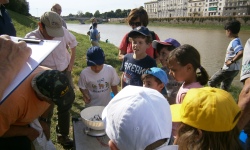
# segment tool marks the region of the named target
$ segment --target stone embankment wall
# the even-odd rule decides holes
[[[150,18],[149,21],[152,22],[165,22],[171,24],[200,24],[209,25],[214,24],[219,25],[223,25],[228,21],[234,19],[236,19],[240,21],[242,25],[250,25],[250,15],[246,16],[232,16],[224,17],[220,16],[216,17],[180,17],[162,18]]]

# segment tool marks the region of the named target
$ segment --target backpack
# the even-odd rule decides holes
[[[155,32],[154,31],[150,31],[152,37],[152,41],[155,40],[156,40]],[[155,48],[154,50],[154,58],[156,58],[157,53]],[[129,37],[127,35],[127,43],[129,43]]]

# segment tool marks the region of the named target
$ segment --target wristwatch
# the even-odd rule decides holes
[[[39,116],[39,121],[42,121],[47,123],[50,124],[51,122],[48,118],[40,117]]]
[[[234,63],[233,59],[232,61],[231,59],[231,63]]]

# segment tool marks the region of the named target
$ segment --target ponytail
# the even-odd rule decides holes
[[[209,77],[207,71],[205,69],[205,67],[204,69],[201,65],[199,68],[200,72],[196,73],[197,79],[197,80],[200,84],[204,86],[205,85],[206,85],[209,79]]]

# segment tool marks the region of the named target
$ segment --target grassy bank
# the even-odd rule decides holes
[[[79,117],[80,111],[83,109],[84,105],[82,98],[82,96],[78,88],[77,84],[81,70],[86,67],[86,52],[89,47],[90,47],[90,43],[88,37],[85,35],[80,34],[73,32],[72,32],[76,37],[76,38],[79,43],[77,47],[76,54],[76,59],[73,71],[72,73],[75,86],[76,98],[71,111],[72,116]],[[14,12],[9,11],[14,23],[15,27],[17,31],[17,36],[21,37],[25,36],[25,34],[33,30],[37,27],[37,21],[30,17],[26,17],[18,14]],[[116,46],[113,45],[113,44],[101,42],[100,45],[103,49],[105,51],[106,59],[106,63],[112,65],[117,71],[120,76],[121,72],[119,72],[119,68],[121,63],[117,58],[118,51]],[[51,132],[51,138],[57,149],[63,149],[60,145],[56,143],[56,133],[55,129],[56,123],[56,114],[54,114],[52,119]],[[237,99],[240,90],[236,87],[232,87],[230,92],[231,92],[236,99]],[[56,113],[56,108],[54,112],[55,113]],[[72,130],[72,125],[71,127],[71,132]],[[71,133],[71,138],[72,136],[72,131]]]

